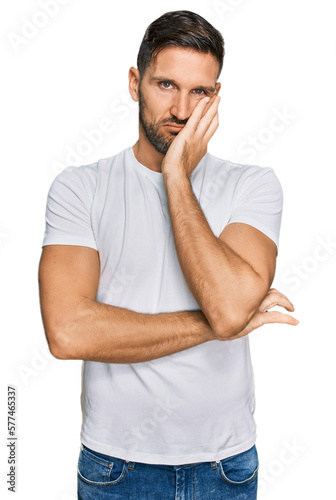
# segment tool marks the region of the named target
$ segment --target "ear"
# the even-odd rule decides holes
[[[138,92],[140,80],[140,75],[139,70],[134,67],[131,67],[129,71],[129,91],[132,98],[135,102],[139,101],[139,92]]]
[[[216,95],[218,95],[220,91],[221,87],[221,83],[217,82],[216,85]]]

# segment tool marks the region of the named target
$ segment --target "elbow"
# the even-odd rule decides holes
[[[64,348],[64,347],[54,343],[49,343],[49,350],[53,357],[59,360],[66,360],[73,359]]]
[[[230,340],[235,338],[249,323],[256,312],[259,308],[262,301],[266,294],[268,289],[262,280],[258,280],[257,284],[253,281],[248,291],[242,289],[239,297],[234,300],[228,301],[223,300],[225,307],[217,307],[212,321],[208,319],[215,336],[220,340]]]
[[[210,323],[212,330],[217,340],[229,340],[233,339],[237,334],[243,330],[247,323],[237,321],[233,319],[229,320],[226,317],[225,320],[216,322]]]
[[[50,352],[52,356],[59,360],[65,360],[76,359],[72,343],[69,337],[66,333],[64,329],[60,330],[46,329],[45,331],[47,339]]]
[[[209,321],[216,339],[219,340],[231,340],[241,332],[245,327],[248,324],[249,320],[241,311],[239,314],[223,315],[220,316],[211,322]]]
[[[82,332],[83,328],[83,322],[81,319],[81,311],[74,306],[69,314],[66,310],[49,311],[42,311],[42,319],[50,353],[54,358],[61,360],[68,360],[83,359],[83,336]]]

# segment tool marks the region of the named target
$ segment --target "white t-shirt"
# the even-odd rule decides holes
[[[132,364],[120,364],[83,361],[82,392],[82,408],[83,416],[81,441],[93,450],[127,460],[147,463],[172,465],[219,460],[247,450],[255,444],[254,399],[254,383],[248,337],[229,341],[211,341],[160,359]],[[43,245],[75,245],[91,247],[99,251],[101,270],[97,301],[145,313],[158,313],[193,310],[200,310],[186,283],[177,258],[162,174],[149,169],[136,160],[131,147],[116,155],[87,166],[67,168],[57,176],[50,189],[47,206],[46,229]],[[263,232],[278,245],[282,206],[282,189],[272,169],[231,163],[206,153],[191,175],[192,187],[214,234],[218,237],[227,224],[235,222],[247,223]]]

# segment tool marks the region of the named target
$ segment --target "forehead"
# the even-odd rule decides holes
[[[161,51],[147,69],[146,73],[149,80],[157,78],[171,79],[185,85],[191,86],[196,85],[212,85],[216,82],[219,69],[219,63],[214,55],[180,47],[167,47]]]

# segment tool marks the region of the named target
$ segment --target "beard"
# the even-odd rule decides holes
[[[171,118],[163,120],[157,123],[155,122],[150,122],[146,120],[145,115],[146,104],[142,93],[139,88],[139,121],[144,131],[146,137],[153,147],[160,153],[164,155],[167,153],[169,148],[175,137],[179,132],[171,132],[171,137],[169,138],[163,135],[159,130],[160,126],[166,123],[174,123],[184,125],[187,123],[187,120],[180,120],[173,116]]]

